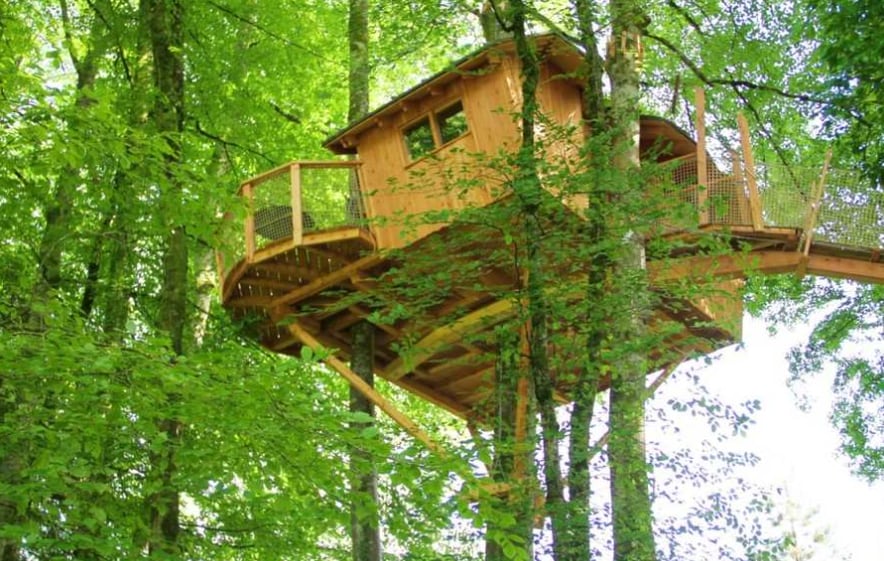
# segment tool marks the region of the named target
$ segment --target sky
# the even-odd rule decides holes
[[[791,347],[807,340],[813,326],[813,322],[770,334],[764,321],[746,316],[744,320],[744,345],[724,350],[718,360],[695,371],[710,391],[724,401],[733,404],[749,399],[760,399],[761,409],[753,415],[754,423],[744,437],[734,439],[742,448],[751,450],[760,457],[760,463],[750,472],[754,484],[783,488],[804,513],[817,511],[813,518],[813,526],[830,529],[829,541],[840,554],[849,554],[852,561],[881,561],[884,557],[884,480],[871,485],[851,474],[848,460],[838,452],[839,436],[828,420],[831,403],[830,389],[834,373],[830,371],[815,375],[803,390],[811,401],[810,411],[799,410],[797,398],[786,382],[789,376],[786,355]],[[683,431],[683,439],[701,438],[704,431]]]

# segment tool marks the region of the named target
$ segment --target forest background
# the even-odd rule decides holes
[[[311,360],[284,359],[263,352],[219,309],[213,254],[222,211],[236,206],[235,189],[242,179],[296,157],[323,159],[322,140],[347,124],[348,4],[335,2],[165,1],[49,1],[0,5],[0,221],[5,235],[0,260],[0,559],[63,558],[349,559],[349,487],[339,468],[355,446],[379,456],[382,504],[379,513],[388,555],[410,559],[474,557],[482,523],[455,493],[448,462],[473,462],[479,454],[458,423],[408,396],[392,393],[399,404],[452,448],[444,462],[381,420],[379,430],[350,430],[345,386]],[[741,109],[751,117],[760,157],[818,164],[831,146],[836,166],[859,170],[879,194],[884,178],[880,60],[884,60],[884,8],[876,1],[803,2],[642,2],[646,54],[640,80],[644,107],[692,128],[691,88],[702,84],[709,95],[710,133],[725,146],[734,143],[733,116]],[[810,279],[751,279],[747,295],[750,310],[791,324],[820,309],[825,319],[791,358],[796,378],[832,364],[835,370],[833,420],[859,476],[876,481],[884,469],[881,287]],[[708,486],[708,500],[685,506],[673,490],[655,495],[658,512],[681,512],[655,521],[658,558],[788,558],[796,537],[777,525],[764,489],[714,485],[733,468],[754,461],[751,455],[687,449],[650,456],[661,482],[668,471],[684,484]],[[371,4],[368,9],[373,107],[482,44],[478,2],[424,2]],[[731,409],[699,393],[654,411],[675,427],[678,407],[738,434],[751,419],[755,403]],[[529,30],[557,29],[576,35],[571,4],[551,2],[528,7]],[[601,503],[591,516],[597,556],[610,555],[609,508]],[[689,374],[680,381],[696,393],[703,389]]]

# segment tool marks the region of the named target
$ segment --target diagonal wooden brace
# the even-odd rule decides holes
[[[370,401],[404,429],[408,434],[424,443],[431,451],[444,455],[443,450],[421,429],[410,419],[372,387],[368,384],[346,364],[341,360],[330,353],[323,361],[346,379],[349,384],[360,392]],[[296,323],[292,323],[287,326],[291,334],[304,344],[318,353],[323,349],[323,345],[312,335],[301,326]]]

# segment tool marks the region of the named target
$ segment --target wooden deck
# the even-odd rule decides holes
[[[462,205],[455,197],[429,198],[418,190],[363,190],[368,174],[371,187],[384,183],[379,177],[389,168],[375,163],[370,174],[358,160],[323,162],[293,162],[244,182],[241,191],[245,204],[230,216],[234,234],[219,252],[223,305],[253,330],[253,336],[272,352],[297,356],[305,345],[325,347],[332,355],[327,361],[354,385],[360,384],[344,364],[351,356],[349,328],[364,320],[375,326],[375,370],[377,375],[461,417],[481,420],[485,415],[496,353],[495,329],[509,322],[508,329],[521,329],[523,272],[512,262],[513,247],[501,237],[465,221],[420,224],[408,234],[394,211],[414,212],[414,205]],[[651,160],[648,165],[663,165],[667,204],[691,207],[690,224],[661,220],[652,228],[655,235],[677,243],[673,249],[648,261],[650,284],[659,297],[648,326],[661,340],[650,350],[650,369],[662,368],[696,354],[706,354],[740,339],[742,308],[738,287],[747,274],[814,274],[877,283],[884,283],[884,222],[880,199],[856,197],[856,179],[828,168],[803,170],[753,162],[746,120],[740,120],[744,156],[733,155],[732,167],[724,172],[708,159],[702,134],[696,144],[663,120],[642,118],[643,139],[666,133],[677,149],[667,161]],[[542,266],[560,291],[555,297],[567,305],[581,300],[587,272],[577,263],[563,263],[551,256]],[[558,212],[549,218],[550,230],[582,229],[580,205],[550,192]],[[559,397],[566,402],[574,364],[565,361],[555,365]],[[469,203],[481,207],[511,204],[485,187],[483,198],[470,193]],[[421,439],[422,435],[375,392],[370,398]],[[686,283],[705,287],[703,296],[678,297],[674,286]],[[579,341],[579,325],[559,324],[554,333]],[[461,152],[447,156],[442,147],[439,165],[459,161]],[[560,245],[579,244],[579,237],[560,236]],[[715,255],[708,251],[708,239],[719,241]],[[472,141],[469,133],[455,143]],[[372,135],[388,130],[375,126]],[[556,347],[556,357],[568,353]]]
[[[508,269],[497,266],[474,267],[475,259],[504,249],[502,240],[478,239],[469,247],[462,246],[434,271],[446,270],[450,273],[435,291],[410,292],[407,278],[429,278],[439,261],[413,260],[422,264],[409,268],[409,255],[433,255],[456,235],[463,240],[465,225],[452,225],[401,251],[385,255],[376,251],[364,229],[344,228],[303,234],[302,244],[293,246],[290,240],[279,240],[255,249],[252,257],[238,262],[224,278],[223,304],[238,317],[258,318],[254,334],[268,350],[298,356],[304,343],[295,330],[302,328],[343,362],[351,355],[348,328],[362,320],[370,321],[376,328],[376,374],[460,417],[482,416],[495,357],[494,327],[513,317],[521,304],[513,296],[519,282]],[[806,237],[801,229],[768,227],[757,230],[745,225],[714,224],[702,228],[707,233],[726,232],[731,244],[744,250],[728,255],[708,256],[698,252],[683,253],[677,258],[648,263],[652,281],[656,285],[693,278],[708,284],[710,276],[722,280],[743,278],[748,272],[815,274],[884,283],[884,267],[880,249],[847,247],[813,240],[806,248],[801,245]],[[739,339],[739,329],[714,328],[717,318],[700,303],[662,301],[651,323],[675,321],[685,326],[683,333],[672,336],[656,351],[661,365],[669,357],[708,353]],[[690,234],[671,232],[670,237],[682,236],[680,247],[690,247]],[[577,294],[582,280],[577,274],[572,280]],[[561,398],[566,400],[567,386],[560,387]]]

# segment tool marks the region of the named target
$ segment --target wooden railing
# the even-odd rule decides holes
[[[344,230],[348,233],[366,228],[365,203],[360,176],[361,161],[294,161],[250,178],[242,183],[239,192],[244,204],[236,211],[229,211],[226,216],[231,227],[219,253],[218,262],[219,270],[223,276],[238,259],[244,257],[246,262],[252,262],[256,259],[283,252],[306,243],[313,233]],[[237,235],[236,223],[241,225]]]

